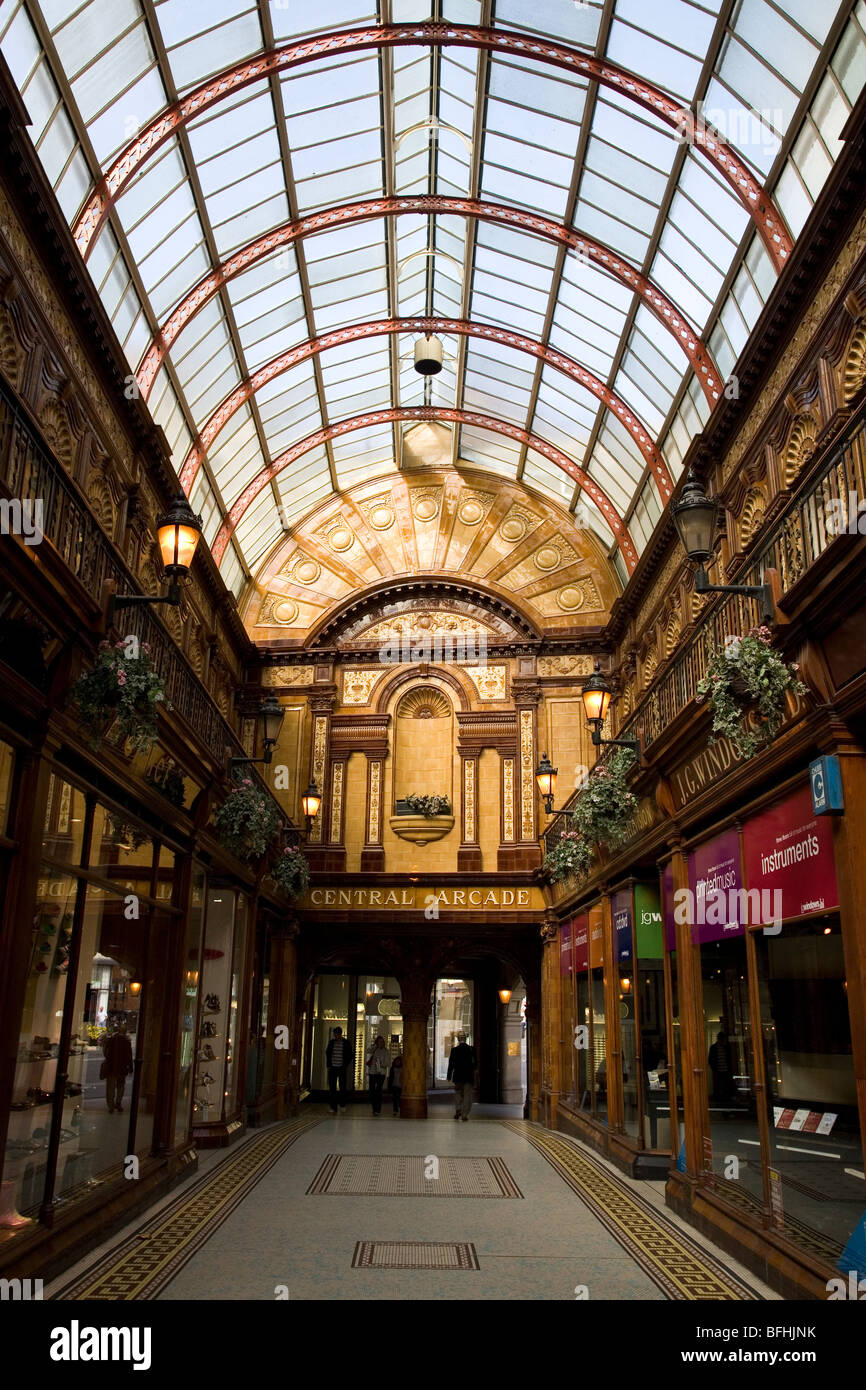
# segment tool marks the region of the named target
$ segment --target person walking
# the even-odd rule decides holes
[[[384,1037],[380,1035],[376,1038],[374,1046],[366,1063],[369,1080],[369,1086],[372,1114],[377,1117],[381,1112],[383,1087],[388,1073],[390,1060]]]
[[[403,1086],[403,1056],[399,1053],[393,1058],[388,1076],[387,1087],[391,1095],[394,1115],[400,1115],[400,1103]]]
[[[329,1088],[330,1108],[332,1114],[337,1114],[338,1097],[337,1093],[339,1085],[340,1111],[346,1112],[346,1079],[353,1055],[351,1044],[343,1036],[342,1027],[336,1026],[326,1049],[326,1060]]]
[[[717,1102],[725,1103],[732,1100],[734,1092],[734,1078],[731,1051],[727,1033],[722,1030],[717,1033],[716,1042],[709,1048],[708,1063],[713,1079],[713,1099]]]
[[[447,1074],[447,1080],[452,1081],[455,1089],[455,1120],[467,1121],[471,1110],[476,1068],[474,1049],[467,1044],[466,1033],[461,1031],[457,1036],[457,1044],[450,1052]]]
[[[106,1097],[109,1113],[123,1110],[122,1101],[124,1093],[126,1076],[133,1072],[133,1057],[131,1043],[124,1024],[119,1024],[114,1032],[107,1035],[103,1041],[104,1061],[100,1070],[100,1076],[106,1080]]]

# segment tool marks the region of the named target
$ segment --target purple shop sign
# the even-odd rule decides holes
[[[689,904],[692,942],[697,945],[744,935],[742,882],[739,839],[737,830],[728,830],[699,846],[690,854],[688,860],[691,897]]]
[[[628,890],[620,890],[611,898],[611,908],[613,919],[616,956],[617,961],[631,960],[633,954],[632,935],[632,893]]]

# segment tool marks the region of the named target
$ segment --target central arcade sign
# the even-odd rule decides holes
[[[543,911],[545,907],[542,891],[535,886],[518,888],[479,886],[438,888],[434,886],[416,886],[387,888],[351,887],[316,887],[308,891],[297,904],[302,909],[345,909],[367,911],[374,909],[389,911],[426,910],[435,902],[439,909],[470,911],[498,909],[529,912]]]

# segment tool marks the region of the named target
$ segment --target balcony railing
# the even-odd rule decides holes
[[[737,583],[760,584],[767,568],[778,571],[783,595],[793,587],[837,539],[837,532],[829,521],[841,514],[843,523],[849,512],[849,493],[866,503],[866,406],[851,421],[842,438],[831,446],[823,463],[810,478],[802,493],[791,501],[749,565],[735,577]],[[617,737],[641,737],[648,749],[693,699],[714,649],[723,646],[726,635],[739,635],[762,622],[758,602],[738,594],[709,599],[708,610],[701,624],[619,730]],[[543,832],[546,844],[549,836],[558,837],[559,817]],[[570,807],[578,793],[572,794],[565,806]],[[832,502],[841,502],[841,506],[831,507]]]
[[[91,595],[99,595],[104,580],[114,580],[120,592],[140,591],[133,575],[106,537],[76,488],[39,438],[36,431],[4,383],[0,379],[0,477],[12,498],[42,500],[42,528],[45,540],[51,544],[67,568]],[[165,684],[167,697],[176,713],[186,722],[199,744],[221,763],[227,746],[241,756],[245,752],[235,732],[195,674],[156,613],[145,606],[132,606],[124,611],[124,629],[150,645],[153,660]]]

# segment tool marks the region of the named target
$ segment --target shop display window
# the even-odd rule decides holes
[[[592,1114],[598,1120],[606,1125],[608,1110],[607,1038],[605,995],[605,951],[603,917],[601,905],[589,910],[589,951],[590,1055],[588,1062],[592,1095]]]
[[[187,1139],[190,1123],[196,1072],[197,1032],[196,1028],[201,972],[201,958],[204,923],[205,871],[197,865],[193,868],[190,909],[184,964],[180,1017],[179,1079],[175,1120],[175,1143],[183,1143]]]
[[[441,978],[436,981],[433,993],[431,1015],[433,1036],[432,1081],[433,1086],[447,1086],[448,1063],[451,1051],[457,1044],[457,1034],[462,1031],[467,1034],[467,1041],[473,1045],[472,1023],[474,986],[472,981],[450,978]]]
[[[561,1083],[563,1099],[568,1103],[574,1105],[579,1095],[578,1088],[578,1063],[577,1050],[575,1046],[577,1018],[576,1013],[575,980],[571,959],[570,934],[568,940],[569,950],[560,959],[561,1021]],[[572,924],[568,925],[569,934]]]
[[[614,893],[611,903],[614,955],[614,974],[616,989],[620,1043],[620,1062],[623,1103],[623,1126],[626,1134],[637,1137],[639,1133],[639,1116],[640,1094],[637,1054],[637,1013],[634,959],[633,896],[631,888]]]
[[[137,917],[127,917],[124,898],[91,884],[81,886],[84,896],[78,969],[72,1005],[72,1034],[68,1066],[69,1082],[63,1110],[63,1127],[76,1138],[62,1144],[55,1191],[57,1197],[71,1197],[119,1166],[129,1149],[131,1123],[135,1134],[135,1147],[145,1151],[150,1147],[159,1049],[152,1031],[143,1026],[152,991],[148,967],[149,914],[145,911]],[[136,1060],[140,1074],[144,1055],[149,1057],[148,1075],[135,1083]]]
[[[703,943],[700,948],[703,1008],[703,1049],[706,1071],[713,1172],[722,1193],[735,1201],[745,1200],[759,1212],[763,1203],[763,1183],[755,1085],[753,1043],[748,994],[745,932],[738,936]]]
[[[779,935],[754,934],[767,1098],[770,1203],[773,1220],[791,1240],[835,1266],[863,1217],[866,1195],[849,1016],[848,989],[839,919],[834,916],[784,924]]]
[[[355,1023],[357,1015],[357,1005],[352,990],[351,1027],[349,1000],[350,976],[341,974],[337,975],[323,974],[318,976],[314,992],[310,1065],[311,1088],[315,1090],[328,1090],[328,1081],[325,1049],[333,1036],[335,1027],[339,1025],[355,1052]],[[356,1071],[354,1065],[347,1078],[347,1086],[354,1090],[353,1081]]]
[[[668,1090],[663,937],[661,906],[657,883],[637,883],[634,888],[634,934],[637,953],[637,963],[634,969],[632,993],[639,1041],[635,1063],[640,1120],[638,1130],[646,1147],[670,1149],[669,1137],[665,1144],[652,1143],[649,1092],[652,1084],[656,1096],[663,1090]],[[626,1110],[626,1128],[630,1133],[628,1114]]]
[[[197,1065],[194,1086],[193,1115],[197,1125],[217,1122],[234,1113],[238,1106],[237,1079],[238,1018],[241,1006],[246,950],[247,911],[245,897],[230,888],[210,888],[206,896],[205,941],[200,979],[201,997]]]
[[[85,794],[55,773],[50,778],[43,835],[43,851],[46,857],[63,864],[77,865],[81,863],[84,839],[85,811]]]
[[[74,878],[45,867],[39,880],[32,931],[32,944],[16,1063],[3,1173],[2,1210],[34,1216],[43,1200],[64,1010],[68,985],[69,954],[78,884]],[[61,1130],[61,1168],[68,1153],[77,1151],[84,1101],[74,1082],[68,1088],[69,1114]],[[82,1056],[98,1047],[98,1029],[85,1023],[71,1040],[72,1056]]]
[[[400,986],[394,977],[378,977],[358,976],[356,1002],[356,1041],[354,1065],[356,1090],[367,1090],[366,1060],[372,1051],[378,1036],[384,1037],[389,1054],[392,1058],[402,1052],[403,1022],[400,1010]]]
[[[142,828],[101,804],[95,806],[89,866],[94,873],[105,879],[122,881],[126,890],[149,896],[151,892],[155,846],[152,837]]]
[[[269,1014],[271,938],[268,920],[263,920],[258,927],[259,944],[258,948],[259,960],[257,969],[259,993],[254,1002],[250,1033],[247,1067],[247,1104],[253,1104],[256,1099],[269,1091],[273,1083],[275,1050],[273,1037],[269,1037]]]

